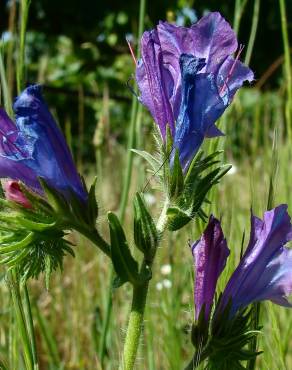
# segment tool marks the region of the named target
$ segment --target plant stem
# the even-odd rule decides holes
[[[108,291],[106,299],[106,305],[104,318],[103,323],[100,340],[98,352],[99,360],[102,367],[104,366],[104,360],[106,349],[106,341],[109,328],[110,321],[112,309],[112,283],[114,276],[114,271],[112,266],[111,264],[110,271],[110,277],[109,281],[110,285],[108,287]]]
[[[12,298],[16,321],[23,347],[25,365],[27,370],[34,370],[34,365],[33,356],[31,348],[31,344],[27,328],[23,306],[20,293],[19,287],[19,283],[16,272],[12,270],[9,277],[9,285]]]
[[[111,257],[110,246],[105,240],[101,237],[96,229],[91,229],[83,227],[79,225],[74,225],[73,228],[88,239],[95,245],[100,249],[101,249],[103,253],[109,257]]]
[[[135,147],[136,139],[136,134],[137,118],[139,111],[138,102],[136,96],[133,96],[132,103],[130,124],[129,131],[129,137],[127,145],[127,155],[126,170],[124,175],[123,182],[121,200],[119,211],[119,216],[122,224],[124,220],[129,194],[130,189],[133,165],[133,154],[131,149]],[[112,297],[111,290],[109,287],[110,291],[107,298],[105,317],[104,326],[103,324],[102,331],[101,342],[99,350],[99,354],[101,363],[103,363],[106,341],[112,309]],[[139,18],[138,35],[138,40],[140,40],[143,31],[145,14],[146,0],[140,0]],[[109,285],[112,286],[112,279],[114,275],[113,267],[111,266],[110,278]],[[137,46],[137,57],[139,57],[140,52]]]
[[[197,368],[208,356],[207,351],[204,351],[200,353],[197,351],[190,362],[185,368],[184,370],[193,370]]]
[[[58,351],[58,349],[54,335],[50,326],[45,318],[41,313],[37,305],[33,305],[33,311],[38,324],[38,326],[43,337],[47,348],[47,355],[49,363],[55,367],[53,368],[60,369],[61,367],[61,362],[60,357]]]
[[[33,321],[31,306],[29,296],[28,289],[26,284],[24,284],[24,305],[26,318],[27,326],[28,333],[30,337],[32,355],[33,363],[33,368],[34,370],[38,370],[39,369],[38,362],[37,351],[35,335]]]
[[[250,62],[253,49],[256,35],[259,18],[260,2],[260,0],[255,0],[254,3],[253,15],[252,22],[251,30],[248,44],[247,51],[245,57],[244,63],[248,66]]]
[[[124,346],[123,359],[123,366],[120,370],[133,370],[136,357],[141,333],[143,324],[145,307],[147,294],[148,293],[149,281],[147,281],[142,285],[134,286],[133,290],[133,294],[131,310],[129,319],[127,332]]]
[[[26,29],[28,17],[28,13],[30,4],[30,0],[21,0],[20,5],[20,29],[19,40],[20,38],[19,45],[18,55],[17,66],[17,87],[18,93],[20,93],[24,86],[25,64],[25,47]]]
[[[291,133],[292,127],[292,79],[291,64],[290,51],[288,31],[288,26],[286,13],[285,0],[279,0],[281,19],[282,33],[284,49],[284,61],[285,71],[287,86],[287,100],[285,109],[285,113],[287,125],[288,139],[291,144],[292,138],[292,131]]]
[[[124,218],[127,205],[130,188],[132,174],[133,164],[133,154],[131,150],[135,147],[136,141],[136,129],[138,109],[138,101],[136,96],[133,96],[131,113],[131,117],[129,131],[129,137],[127,145],[127,155],[126,170],[124,175],[121,200],[119,212],[121,222],[123,223]],[[143,31],[146,5],[146,0],[140,0],[139,18],[138,35],[138,40],[140,40]],[[139,46],[137,46],[137,58],[139,58],[140,53]]]
[[[248,0],[242,0],[244,1],[239,0],[235,0],[234,20],[233,25],[234,32],[235,32],[237,36],[239,31],[241,19],[244,12],[244,10]]]
[[[125,342],[124,346],[122,363],[123,365],[119,370],[133,370],[135,361],[137,354],[139,343],[139,341],[143,325],[144,315],[145,308],[149,284],[149,280],[144,283],[133,287],[133,293],[132,302]],[[167,222],[167,218],[166,214],[167,210],[169,204],[167,199],[164,204],[163,208],[157,223],[156,227],[159,233],[162,235],[166,227]],[[144,259],[142,264],[141,271],[145,268],[146,263]],[[151,267],[152,266],[155,256],[154,254],[151,266],[149,266],[149,261],[147,266]]]

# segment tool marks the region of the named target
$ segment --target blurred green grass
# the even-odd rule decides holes
[[[276,90],[262,91],[258,80],[253,88],[247,88],[240,92],[233,103],[219,123],[226,136],[218,141],[207,141],[204,148],[209,151],[216,146],[225,149],[225,162],[233,164],[233,170],[208,197],[213,202],[205,211],[222,218],[223,226],[231,252],[227,268],[220,279],[219,289],[222,289],[239,258],[243,232],[245,232],[245,246],[248,242],[250,211],[251,207],[256,215],[261,216],[266,208],[272,163],[272,151],[275,129],[277,140],[278,170],[275,180],[275,204],[288,203],[290,212],[292,208],[292,177],[291,164],[292,152],[290,132],[291,118],[291,101],[287,99],[290,65],[287,69],[287,46],[284,42],[285,51],[283,72],[279,86]],[[97,356],[102,325],[105,315],[110,268],[109,261],[90,246],[90,242],[75,234],[71,238],[75,245],[76,258],[67,258],[63,273],[56,273],[52,279],[49,291],[45,290],[43,281],[33,281],[29,284],[32,297],[41,370],[102,369]],[[144,330],[136,366],[136,370],[177,370],[182,368],[192,355],[189,332],[193,317],[193,267],[188,241],[198,238],[204,226],[201,222],[194,222],[181,232],[165,236],[155,263],[146,313]],[[127,151],[115,138],[119,129],[127,139],[126,131],[127,121],[123,114],[123,110],[109,95],[107,84],[103,84],[102,99],[85,98],[83,88],[79,86],[78,101],[78,134],[71,135],[71,119],[66,120],[65,131],[69,143],[79,138],[79,144],[74,149],[79,165],[86,171],[88,183],[98,173],[98,196],[100,207],[99,227],[106,237],[108,232],[105,220],[107,210],[119,210],[122,179]],[[264,351],[257,363],[257,369],[292,369],[292,344],[290,338],[292,327],[292,311],[265,302],[261,320],[264,327],[258,347]],[[9,293],[2,270],[0,289],[0,358],[4,369],[24,369],[19,354],[18,330],[13,319]],[[121,354],[131,296],[130,286],[126,285],[113,293],[113,312],[106,344],[106,356],[104,370],[117,369]],[[83,112],[89,104],[95,107],[97,124],[94,138],[96,164],[92,158],[88,163],[82,156],[83,134],[87,127]],[[145,164],[134,156],[130,193],[130,200],[137,188],[143,189],[148,177]],[[141,131],[137,132],[139,145],[154,150],[149,115],[144,109],[141,114]],[[2,92],[1,100],[9,108],[10,97],[3,81],[6,76],[9,86],[10,66],[3,62],[9,60],[11,51],[7,49],[0,49],[3,61],[0,66]],[[156,215],[161,203],[160,195],[148,186],[144,190],[152,211]],[[128,235],[132,237],[133,212],[130,201],[125,216],[125,225]],[[236,0],[236,21],[245,2]],[[34,67],[39,71],[41,80],[43,66],[41,62]],[[74,67],[70,54],[66,54],[65,64],[70,63]],[[170,274],[165,274],[165,265],[172,267]],[[63,48],[70,48],[63,38]]]

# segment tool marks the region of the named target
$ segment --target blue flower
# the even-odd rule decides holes
[[[48,185],[52,187],[62,194],[68,199],[74,194],[82,201],[86,201],[87,197],[87,193],[76,170],[71,153],[61,132],[48,109],[48,108],[41,95],[41,89],[39,85],[32,85],[25,89],[16,99],[13,107],[15,114],[15,125],[2,108],[0,111],[0,178],[8,178],[21,181],[33,190],[39,192],[43,192],[38,178],[44,179]]]
[[[160,130],[163,141],[166,136],[166,127],[169,126],[174,140],[174,145],[179,151],[181,165],[186,169],[206,137],[214,137],[222,134],[215,125],[216,120],[220,117],[231,102],[235,93],[242,85],[244,81],[252,81],[254,77],[253,72],[238,60],[242,48],[236,58],[231,57],[238,47],[235,33],[218,12],[210,13],[188,28],[173,25],[166,22],[160,22],[156,29],[144,32],[141,41],[141,58],[137,63],[136,78],[140,93],[140,101],[148,108]]]
[[[292,250],[285,247],[285,243],[292,240],[292,230],[290,218],[287,212],[287,205],[281,205],[269,211],[265,212],[263,220],[252,215],[251,222],[251,232],[249,244],[238,266],[232,275],[223,293],[219,308],[222,309],[231,301],[231,315],[235,314],[238,309],[245,308],[251,303],[266,300],[270,300],[277,304],[288,307],[292,307],[287,298],[292,292]]]

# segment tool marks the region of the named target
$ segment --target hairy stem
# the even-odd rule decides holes
[[[142,285],[134,286],[133,291],[133,295],[130,315],[129,319],[127,332],[124,346],[123,361],[123,367],[120,369],[127,370],[133,370],[135,362],[138,349],[140,336],[142,331],[144,316],[145,307],[149,284],[149,281],[147,281]]]
[[[73,228],[88,239],[95,245],[106,255],[110,258],[111,257],[110,246],[100,235],[96,229],[91,229],[83,227],[79,225],[74,225]]]
[[[149,280],[144,283],[133,287],[133,293],[132,302],[125,342],[124,346],[122,363],[123,365],[119,370],[133,370],[138,349],[140,336],[142,331],[144,316],[145,308],[147,297],[149,285]],[[157,228],[158,232],[162,234],[166,228],[167,220],[166,212],[168,207],[168,199],[165,203],[160,216],[157,223]],[[146,266],[146,262],[144,259],[141,271]],[[154,255],[151,264],[152,266],[155,256]]]

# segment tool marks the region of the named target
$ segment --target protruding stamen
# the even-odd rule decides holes
[[[239,49],[236,56],[234,61],[230,69],[222,87],[219,93],[221,95],[222,95],[227,87],[228,82],[231,77],[237,62],[238,61],[241,54],[244,48],[244,45],[240,44]]]
[[[6,143],[10,145],[15,149],[16,149],[16,152],[19,152],[25,159],[25,154],[26,153],[22,152],[21,148],[20,148],[11,140],[10,139],[5,133],[5,132],[1,130],[3,129],[0,129],[0,134],[4,140],[3,141],[4,143],[8,142]]]
[[[130,42],[126,37],[126,41],[128,45],[132,58],[136,66],[137,66],[137,61],[133,50]]]
[[[137,98],[139,98],[139,97],[133,88],[130,84],[130,81],[135,80],[133,77],[134,76],[130,76],[128,79],[126,84],[131,93]]]

